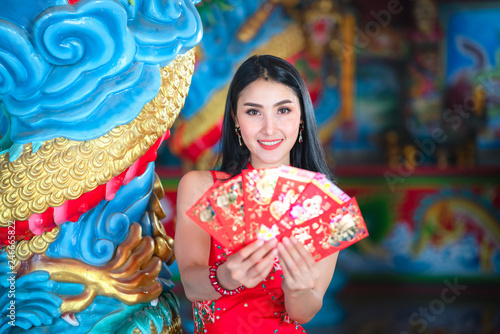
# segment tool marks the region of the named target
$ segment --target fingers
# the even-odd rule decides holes
[[[290,269],[292,265],[295,267],[301,267],[305,266],[309,269],[313,269],[315,263],[313,258],[309,252],[304,248],[304,246],[293,237],[289,238],[285,237],[282,239],[281,248],[278,244],[278,249],[280,252],[280,258],[283,258],[283,260],[288,261]]]
[[[241,261],[245,260],[247,258],[257,250],[264,245],[264,241],[260,240],[258,240],[244,247],[233,256],[241,259]]]
[[[246,271],[253,267],[256,263],[260,262],[266,256],[276,247],[277,241],[278,240],[274,239],[266,243],[261,240],[259,240],[243,248],[235,254],[231,256],[231,263],[230,267],[234,269],[238,268],[244,271]]]
[[[279,254],[284,276],[284,284],[283,288],[289,290],[298,291],[308,289],[314,287],[316,274],[315,263],[310,253],[305,250],[304,246],[293,237],[289,239],[285,237],[277,247]]]
[[[266,278],[271,270],[275,259],[278,253],[277,249],[273,249],[264,256],[261,261],[257,262],[251,269],[248,274],[251,274],[249,282],[247,283],[247,287],[252,287],[254,286]]]
[[[254,286],[264,279],[271,270],[274,260],[278,253],[275,248],[278,240],[274,239],[266,243],[260,240],[259,240],[243,248],[236,253],[228,257],[223,269],[229,271],[228,276],[230,281],[237,282],[249,288]]]
[[[282,265],[284,273],[287,277],[291,275],[291,271],[297,270],[296,261],[294,260],[294,256],[291,254],[294,250],[288,238],[283,238],[282,242],[278,244],[277,248],[279,253],[280,261]]]
[[[254,259],[260,256],[262,257],[275,247],[277,242],[276,239],[274,239],[267,242],[262,241],[264,240],[258,240],[254,242],[243,248],[237,253],[243,262],[244,261],[253,256]]]
[[[314,258],[312,256],[306,249],[296,238],[292,237],[291,236],[290,240],[294,246],[297,252],[310,270],[311,269],[313,268],[315,264]]]
[[[264,245],[254,251],[245,261],[246,262],[247,262],[250,267],[261,261],[264,257],[268,256],[270,252],[272,252],[275,248],[277,244],[277,239],[273,239],[263,244]]]

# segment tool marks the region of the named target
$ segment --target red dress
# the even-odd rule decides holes
[[[195,334],[205,333],[210,334],[239,334],[260,333],[264,334],[271,333],[306,333],[300,324],[289,318],[284,305],[284,294],[281,287],[283,277],[281,267],[278,261],[275,261],[269,276],[253,288],[244,288],[241,293],[231,296],[222,296],[215,300],[197,302],[193,303],[193,310],[195,326]],[[209,260],[209,266],[221,260],[225,260],[232,252],[211,237],[211,246]]]

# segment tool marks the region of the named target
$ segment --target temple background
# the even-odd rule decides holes
[[[371,236],[340,253],[336,271],[322,310],[307,327],[309,333],[500,333],[499,281],[500,269],[500,1],[441,1],[421,0],[331,1],[327,0],[309,1],[290,0],[262,1],[213,0],[200,2],[197,6],[204,25],[204,36],[196,51],[197,60],[192,82],[185,106],[173,127],[171,138],[160,148],[156,168],[166,193],[163,203],[168,217],[163,220],[169,234],[174,232],[176,187],[180,178],[187,170],[213,167],[218,148],[224,102],[228,84],[237,66],[251,54],[270,53],[287,59],[298,68],[309,86],[328,159],[339,186],[358,200]],[[186,332],[192,332],[191,304],[183,300],[183,325]],[[182,296],[182,289],[179,281],[175,289]]]

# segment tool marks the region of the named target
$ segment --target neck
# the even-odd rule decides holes
[[[270,168],[279,167],[283,165],[291,165],[290,160],[288,159],[285,161],[280,161],[273,163],[266,163],[262,161],[254,160],[251,159],[251,156],[248,162],[248,163],[250,166],[249,167],[256,169],[266,168]]]

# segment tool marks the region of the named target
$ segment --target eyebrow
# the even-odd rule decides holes
[[[263,108],[263,106],[259,104],[250,102],[247,102],[242,105],[246,106],[250,106],[259,108]],[[274,107],[289,103],[294,103],[290,100],[283,100],[274,104]]]

